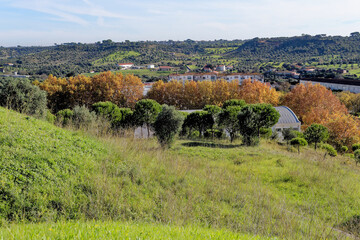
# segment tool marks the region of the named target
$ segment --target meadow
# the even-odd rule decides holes
[[[86,133],[56,127],[52,124],[0,108],[0,239],[87,239],[137,239],[330,239],[348,239],[359,236],[358,218],[360,206],[360,169],[348,156],[324,157],[324,152],[313,150],[312,146],[303,149],[300,153],[285,144],[263,139],[259,147],[244,147],[238,139],[232,145],[226,140],[195,140],[179,139],[171,149],[161,149],[155,139],[134,139],[130,133],[123,137],[101,135],[97,128]]]

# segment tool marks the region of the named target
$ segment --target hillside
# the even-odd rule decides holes
[[[192,65],[196,69],[201,68],[207,64],[215,65],[220,64],[233,65],[235,71],[246,71],[265,72],[273,67],[285,64],[317,65],[342,64],[359,64],[360,43],[358,34],[353,34],[349,37],[317,35],[313,36],[307,35],[291,37],[263,38],[256,38],[248,40],[235,40],[195,41],[191,40],[179,41],[165,41],[115,42],[108,40],[91,44],[69,43],[46,47],[14,47],[8,48],[0,47],[0,66],[9,62],[15,64],[11,67],[5,67],[6,71],[11,72],[16,71],[22,74],[29,74],[37,77],[43,74],[52,74],[56,76],[65,76],[93,71],[97,72],[118,69],[117,64],[121,62],[133,62],[137,65],[153,64],[158,65],[169,65],[186,71],[186,65]]]
[[[129,222],[130,228],[145,232],[153,227],[163,229],[168,223],[175,228],[186,226],[204,231],[214,231],[215,237],[217,229],[227,229],[228,234],[249,234],[244,236],[278,237],[280,239],[342,239],[359,234],[358,218],[360,206],[360,172],[351,159],[346,157],[324,158],[324,153],[307,148],[299,155],[276,143],[264,140],[259,147],[247,147],[222,141],[215,143],[208,143],[200,141],[179,140],[171,150],[160,150],[156,141],[127,138],[104,137],[96,139],[77,132],[60,129],[42,121],[0,108],[0,216],[1,220],[0,237],[11,229],[21,235],[17,225],[8,225],[8,221],[15,223],[22,221],[29,222],[49,222],[42,225],[29,225],[29,232],[38,233],[47,227],[72,232],[90,228],[93,224],[80,226],[74,221],[61,225],[51,225],[53,221],[64,221],[75,220],[83,222],[90,220],[123,222]],[[155,224],[160,226],[146,226],[141,230],[133,224]],[[112,223],[100,223],[103,227],[116,228]],[[75,230],[69,230],[69,223],[77,226]]]

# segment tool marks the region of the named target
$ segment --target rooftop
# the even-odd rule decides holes
[[[285,106],[274,107],[280,113],[280,117],[278,123],[282,124],[295,123],[300,123],[300,122],[293,111],[289,108]]]

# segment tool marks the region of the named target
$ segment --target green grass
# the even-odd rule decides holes
[[[166,76],[166,77],[175,72],[167,71],[161,71],[146,69],[129,69],[127,70],[123,70],[113,71],[117,73],[121,73],[124,75],[130,74],[137,75],[141,77],[144,75],[146,75],[149,77],[162,77]],[[92,76],[100,73],[85,73],[84,75],[88,76]]]
[[[133,229],[133,240],[140,231],[151,232],[150,228],[163,229],[164,238],[177,229],[203,234],[214,234],[215,238],[218,230],[232,234],[247,234],[251,236],[276,237],[283,239],[343,239],[347,237],[345,223],[360,213],[360,172],[351,159],[343,156],[323,159],[324,153],[306,147],[301,154],[269,141],[262,141],[260,147],[244,147],[238,142],[231,144],[225,140],[212,142],[180,140],[169,150],[162,150],[155,140],[144,140],[127,137],[122,138],[109,136],[95,139],[76,132],[60,129],[42,121],[0,108],[0,222],[3,226],[0,232],[5,235],[9,226],[13,233],[24,231],[40,232],[50,228],[64,228],[64,232],[70,234],[86,234],[84,229],[93,229],[92,224],[111,229]],[[39,225],[16,225],[22,222],[47,222]],[[99,223],[86,223],[89,219],[103,222]],[[51,222],[61,221],[57,226]],[[187,238],[180,235],[173,238]]]
[[[103,58],[97,60],[92,63],[95,65],[101,65],[111,63],[120,63],[120,61],[121,61],[128,58],[133,58],[141,55],[140,53],[133,51],[120,51],[111,54]]]
[[[204,239],[249,240],[271,239],[243,234],[235,233],[225,229],[218,230],[193,226],[187,226],[181,227],[168,225],[154,224],[143,224],[112,222],[105,222],[93,221],[91,222],[64,222],[54,223],[32,224],[23,224],[11,225],[4,228],[0,229],[0,239],[15,240],[25,240],[52,239],[63,240],[67,239],[82,240],[92,240],[128,239],[161,239],[165,240],[172,239],[197,239],[202,240]]]

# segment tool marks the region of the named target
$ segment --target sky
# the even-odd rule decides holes
[[[256,37],[298,36],[302,34],[320,34],[348,36],[352,32],[360,31],[360,0],[354,0],[213,0],[170,0],[166,1],[154,0],[134,0],[130,1],[118,0],[0,0],[0,46],[39,46],[59,44],[69,42],[93,43],[99,41],[109,39],[118,42],[128,40],[132,41],[153,40],[181,40],[250,39]]]

